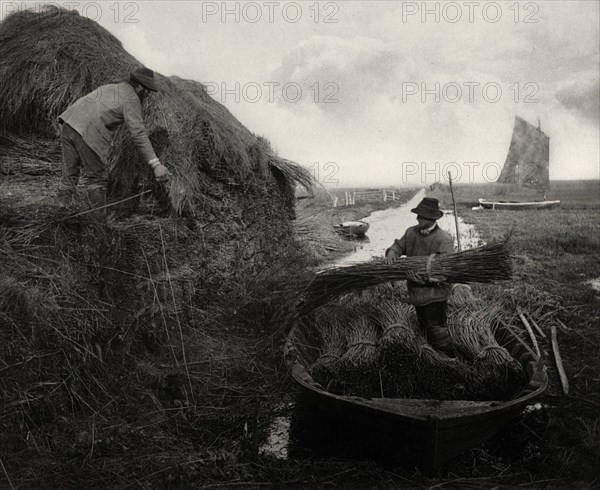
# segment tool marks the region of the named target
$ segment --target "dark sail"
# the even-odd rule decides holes
[[[540,189],[547,189],[549,182],[549,137],[538,128],[530,124],[516,115],[512,138],[505,163],[497,183],[512,183]]]

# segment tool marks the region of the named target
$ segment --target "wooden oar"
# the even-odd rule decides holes
[[[538,333],[544,338],[546,338],[546,336],[545,334],[533,318],[531,314],[532,313],[527,312],[527,315],[531,323]]]
[[[533,345],[537,354],[539,359],[541,356],[541,354],[534,332],[533,332],[529,323],[523,314],[523,313],[519,307],[517,307],[517,312],[522,322],[526,328],[528,332]]]
[[[553,351],[563,390],[564,394],[569,394],[569,384],[562,362],[561,356],[559,350],[557,339],[557,332],[556,328],[553,324],[551,327],[551,339]]]

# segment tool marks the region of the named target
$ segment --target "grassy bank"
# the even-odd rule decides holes
[[[282,345],[290,311],[313,266],[323,262],[304,241],[295,240],[276,212],[281,203],[262,204],[260,221],[251,215],[252,205],[238,216],[222,214],[220,221],[204,222],[187,218],[174,219],[143,214],[120,219],[86,215],[76,218],[45,203],[53,186],[32,177],[3,181],[0,236],[2,264],[0,327],[0,452],[2,484],[19,488],[35,485],[50,488],[120,488],[130,486],[149,488],[214,485],[261,480],[274,470],[274,481],[306,478],[304,463],[285,463],[286,469],[259,459],[258,449],[273,418],[288,409],[294,392],[282,361]],[[313,203],[306,204],[329,216],[321,231],[339,244],[328,258],[344,253],[347,243],[334,234],[331,223],[367,216],[378,204],[333,210]]]
[[[528,414],[491,441],[452,462],[438,480],[426,478],[417,470],[397,463],[379,464],[347,452],[361,443],[344,439],[325,422],[309,418],[308,435],[283,461],[262,455],[259,450],[275,417],[290,417],[297,430],[296,387],[291,383],[281,357],[287,314],[303,278],[309,278],[311,268],[353,249],[354,243],[341,240],[332,230],[332,224],[363,217],[383,205],[373,204],[332,209],[317,201],[303,201],[298,208],[299,223],[311,217],[313,243],[305,236],[298,241],[281,236],[289,245],[261,261],[259,269],[219,243],[230,243],[214,229],[210,240],[205,229],[169,225],[170,220],[150,218],[98,224],[92,221],[52,225],[45,216],[36,215],[45,230],[38,245],[29,215],[29,226],[18,226],[19,212],[4,216],[3,264],[7,271],[21,272],[3,283],[3,312],[29,318],[28,323],[10,323],[3,317],[2,393],[0,486],[20,488],[179,488],[221,486],[346,487],[397,487],[484,488],[524,486],[536,488],[591,488],[597,475],[600,434],[596,418],[600,404],[600,332],[597,327],[598,296],[585,281],[600,276],[597,237],[600,233],[600,219],[593,209],[573,211],[567,199],[562,210],[518,213],[470,210],[466,202],[479,196],[480,190],[460,189],[459,214],[490,242],[511,232],[516,275],[509,294],[538,319],[540,327],[548,335],[552,325],[558,325],[559,342],[571,388],[569,395],[562,394],[548,339],[537,338],[547,352],[552,384],[541,409]],[[102,327],[102,316],[109,316],[115,324],[122,324],[122,312],[131,310],[85,305],[90,298],[66,301],[82,290],[81,278],[89,278],[91,291],[105,299],[102,283],[123,284],[113,301],[143,305],[147,297],[153,308],[140,312],[138,327],[121,331]],[[176,263],[189,252],[189,244],[208,239],[204,251],[229,257],[230,265],[207,270],[204,285],[184,310],[174,308],[173,294],[184,299],[189,292],[188,269]],[[121,272],[131,261],[131,251],[146,269],[147,289],[128,288]],[[140,243],[131,234],[141,226],[160,237],[160,230],[175,248],[167,253],[155,243]],[[319,442],[309,446],[315,432],[340,442],[339,452],[324,452]],[[114,246],[121,240],[121,255],[106,256],[104,248]],[[591,208],[600,198],[575,196]],[[152,313],[165,317],[162,322],[143,322]],[[275,240],[279,229],[275,221],[268,235]],[[62,287],[57,278],[76,281]],[[58,239],[54,252],[47,247]],[[445,202],[450,195],[436,193]],[[331,251],[322,244],[336,243]],[[43,294],[42,285],[55,295]]]
[[[486,241],[501,240],[509,234],[514,257],[515,273],[514,289],[523,304],[542,318],[539,325],[548,337],[538,339],[548,354],[547,362],[552,378],[551,388],[543,401],[545,408],[536,418],[513,430],[529,431],[533,438],[526,436],[537,448],[537,453],[515,462],[536,479],[544,475],[550,486],[587,488],[597,481],[600,464],[600,432],[597,421],[600,408],[600,332],[598,320],[600,305],[600,293],[592,288],[589,281],[600,277],[600,197],[597,182],[555,182],[547,198],[562,199],[562,209],[549,211],[510,211],[472,210],[469,205],[479,197],[500,198],[505,195],[493,187],[457,186],[456,194],[459,205],[458,212],[468,223],[473,223]],[[550,344],[550,329],[557,326],[559,346],[571,388],[567,396],[562,391]],[[433,195],[446,204],[452,202],[449,193],[436,191]]]

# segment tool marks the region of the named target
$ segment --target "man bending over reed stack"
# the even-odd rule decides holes
[[[452,290],[452,285],[431,277],[424,273],[410,273],[407,281],[408,295],[408,301],[415,306],[419,322],[426,332],[428,341],[433,347],[452,357],[456,356],[455,350],[450,340],[447,327],[447,302]],[[386,263],[391,265],[402,256],[429,256],[433,254],[449,254],[454,252],[453,238],[438,226],[437,220],[443,216],[443,212],[439,208],[437,199],[425,198],[411,212],[416,213],[418,225],[408,228],[402,238],[396,240],[385,252]]]
[[[101,86],[89,94],[79,99],[66,109],[58,118],[62,129],[61,141],[63,154],[63,169],[58,191],[58,200],[61,205],[67,205],[75,195],[81,169],[83,167],[88,200],[93,209],[106,205],[106,191],[108,180],[107,158],[111,145],[112,137],[121,124],[125,123],[138,150],[144,159],[152,168],[157,181],[166,182],[172,174],[159,161],[150,142],[142,117],[142,102],[150,92],[158,92],[153,71],[147,68],[139,68],[130,73],[129,80]]]

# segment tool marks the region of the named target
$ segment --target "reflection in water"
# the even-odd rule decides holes
[[[367,244],[370,243],[370,238],[366,235],[358,236],[349,234],[341,233],[342,232],[338,233],[341,238],[347,241],[355,242],[363,244]]]
[[[274,419],[269,428],[267,439],[259,449],[259,454],[263,456],[271,456],[277,459],[287,459],[288,455],[288,450],[290,435],[290,418],[288,417],[279,416]]]

